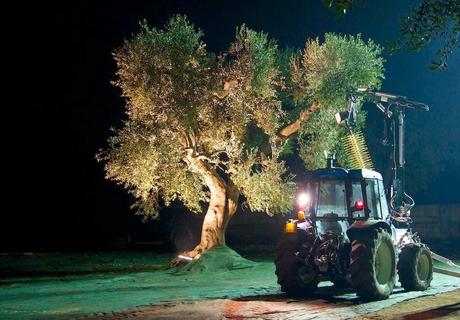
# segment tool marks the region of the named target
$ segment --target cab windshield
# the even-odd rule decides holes
[[[345,181],[341,180],[323,180],[318,182],[316,186],[318,195],[316,209],[316,216],[319,218],[347,218],[348,216],[346,198],[345,185]]]

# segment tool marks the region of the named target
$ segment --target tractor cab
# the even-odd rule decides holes
[[[384,190],[382,176],[377,172],[366,169],[346,169],[334,167],[330,167],[316,170],[307,175],[305,184],[299,190],[297,194],[297,207],[300,212],[304,212],[311,222],[317,235],[321,236],[328,232],[332,232],[343,235],[347,238],[346,233],[352,224],[358,221],[373,220],[382,220],[387,217],[389,212]],[[297,225],[302,228],[302,223]]]

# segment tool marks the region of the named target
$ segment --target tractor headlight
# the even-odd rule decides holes
[[[297,198],[297,203],[299,207],[305,207],[309,204],[310,200],[310,198],[308,194],[306,193],[300,193]]]

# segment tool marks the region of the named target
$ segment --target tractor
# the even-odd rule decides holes
[[[404,97],[376,92],[371,89],[357,89],[349,96],[348,111],[336,114],[337,122],[345,124],[349,130],[349,149],[354,155],[356,168],[346,169],[335,166],[335,153],[326,153],[327,167],[307,173],[298,189],[297,200],[297,216],[286,222],[283,235],[278,246],[275,261],[277,278],[283,292],[295,296],[304,296],[314,293],[320,281],[332,281],[336,287],[352,287],[358,295],[365,300],[377,300],[386,299],[393,291],[397,273],[402,286],[406,290],[426,290],[430,285],[433,275],[433,266],[432,255],[429,248],[421,242],[417,234],[412,232],[410,211],[415,201],[404,191],[404,115],[407,108],[428,110],[428,105],[408,100]],[[383,113],[392,126],[393,131],[394,160],[394,174],[387,198],[381,174],[369,168],[369,161],[362,137],[354,126],[356,122],[356,104],[359,95],[376,105]]]

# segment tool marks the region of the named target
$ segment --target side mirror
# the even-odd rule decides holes
[[[364,209],[364,201],[360,200],[356,201],[351,209],[352,212],[359,211],[360,211]]]

